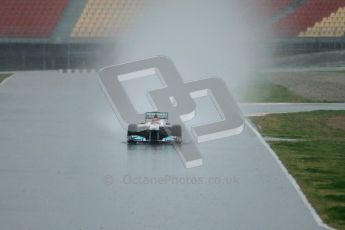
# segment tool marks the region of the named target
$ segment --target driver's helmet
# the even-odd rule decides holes
[[[153,123],[158,123],[160,119],[159,118],[157,115],[158,114],[155,114],[152,120]]]

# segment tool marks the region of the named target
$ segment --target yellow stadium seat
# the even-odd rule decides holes
[[[127,25],[129,20],[132,18],[135,12],[142,0],[88,0],[85,7],[82,12],[74,27],[71,33],[71,37],[75,37],[82,36],[80,37],[97,36],[97,37],[104,36],[113,36],[119,30]]]
[[[323,18],[320,22],[316,22],[312,27],[308,28],[304,31],[300,32],[299,36],[309,37],[310,36],[317,36],[332,37],[336,36],[337,37],[343,36],[345,32],[345,7],[343,7],[338,9],[338,10],[334,12],[328,17]]]

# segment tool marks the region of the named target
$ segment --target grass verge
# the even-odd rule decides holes
[[[7,78],[11,76],[13,74],[0,74],[0,85],[2,82],[3,81]]]
[[[304,141],[292,142],[276,141],[278,142],[268,142],[289,171],[294,177],[309,200],[324,221],[331,226],[340,229],[345,229],[345,111],[315,111],[313,112],[308,112],[284,114],[275,114],[262,117],[253,117],[253,121],[263,136],[291,138],[304,139]]]
[[[308,102],[313,102],[303,97],[296,94],[285,87],[271,82],[270,81],[263,78],[262,80],[253,83],[246,87],[245,92],[246,92],[244,98],[241,100],[244,102],[293,102],[297,103]]]

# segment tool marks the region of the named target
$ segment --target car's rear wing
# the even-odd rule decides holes
[[[161,119],[168,120],[168,112],[146,112],[145,115],[145,120],[151,119],[150,120],[154,118],[154,117],[156,114],[158,118]]]

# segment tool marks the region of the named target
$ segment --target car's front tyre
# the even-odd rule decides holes
[[[175,142],[177,143],[181,143],[182,141],[182,130],[180,125],[173,125],[171,129],[172,133],[173,134],[171,135],[176,137]]]

